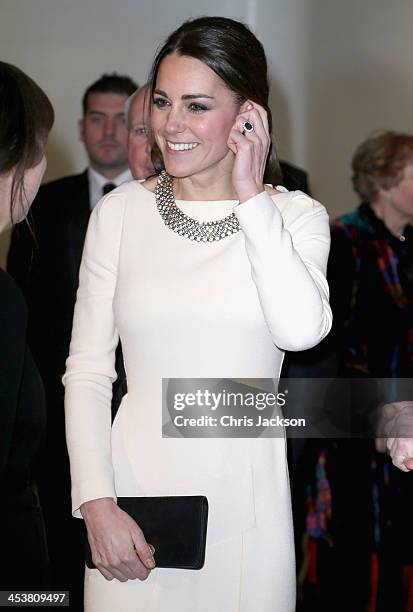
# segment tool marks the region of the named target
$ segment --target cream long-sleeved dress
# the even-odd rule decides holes
[[[100,497],[205,494],[210,504],[205,568],[198,571],[154,569],[146,581],[108,581],[96,570],[85,570],[85,611],[160,612],[292,612],[295,608],[295,567],[290,498],[284,438],[204,439],[162,438],[162,378],[275,378],[280,373],[284,351],[306,349],[318,343],[330,330],[331,319],[325,275],[329,246],[328,216],[323,206],[300,192],[263,193],[237,206],[235,201],[176,202],[185,213],[200,220],[220,219],[235,209],[242,231],[215,243],[195,243],[166,228],[157,210],[154,194],[136,181],[124,184],[101,200],[91,215],[82,261],[70,352],[65,373],[67,438],[71,464],[73,513],[80,517],[80,504]],[[114,353],[120,335],[129,387],[111,429],[111,386],[115,378]]]

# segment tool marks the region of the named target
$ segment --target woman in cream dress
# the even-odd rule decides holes
[[[96,569],[85,569],[85,607],[86,611],[257,612],[292,612],[295,608],[294,552],[289,487],[284,438],[208,439],[162,438],[162,378],[273,378],[279,376],[284,350],[301,350],[317,344],[328,332],[332,323],[325,272],[329,246],[328,216],[322,206],[302,193],[264,187],[264,183],[276,183],[276,162],[272,142],[265,54],[260,43],[246,26],[228,19],[208,17],[187,22],[171,35],[155,59],[151,76],[151,125],[164,173],[141,184],[135,181],[121,186],[102,199],[91,216],[82,262],[71,346],[65,375],[67,431],[72,477],[73,514],[85,520]],[[137,524],[116,505],[117,496],[194,495],[206,494],[210,505],[205,566],[199,571],[153,568],[153,554]],[[114,354],[119,337],[122,343],[129,388],[111,429],[110,400],[114,371]],[[172,213],[185,224],[165,224],[157,186],[172,197]],[[217,239],[201,239],[202,227],[190,221],[220,221],[234,212],[235,216],[219,223]]]

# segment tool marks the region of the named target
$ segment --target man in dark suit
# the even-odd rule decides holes
[[[48,429],[37,477],[41,502],[44,511],[48,540],[53,588],[70,590],[72,610],[82,609],[83,567],[83,536],[81,521],[72,520],[71,513],[69,465],[65,443],[63,389],[61,382],[69,347],[81,256],[90,212],[99,199],[113,188],[132,178],[128,168],[127,145],[127,130],[124,111],[125,101],[138,87],[128,76],[104,75],[87,89],[83,97],[83,116],[79,123],[79,134],[89,158],[89,166],[82,174],[65,177],[42,186],[32,207],[31,229],[22,223],[13,234],[8,259],[8,269],[23,289],[29,308],[29,340],[33,354],[42,375],[46,392]]]

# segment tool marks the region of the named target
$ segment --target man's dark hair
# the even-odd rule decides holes
[[[83,114],[85,117],[87,110],[88,96],[93,93],[105,93],[124,94],[128,97],[134,93],[139,86],[127,75],[119,75],[115,72],[111,74],[104,74],[95,82],[88,87],[84,94],[82,101]]]

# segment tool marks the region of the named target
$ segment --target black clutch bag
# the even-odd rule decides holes
[[[200,569],[204,566],[205,555],[208,512],[208,499],[204,496],[171,496],[169,497],[119,497],[117,501],[118,506],[133,518],[142,530],[147,542],[155,548],[154,556],[157,567],[188,569]],[[90,547],[86,536],[86,565],[91,569],[95,568],[92,559]]]

